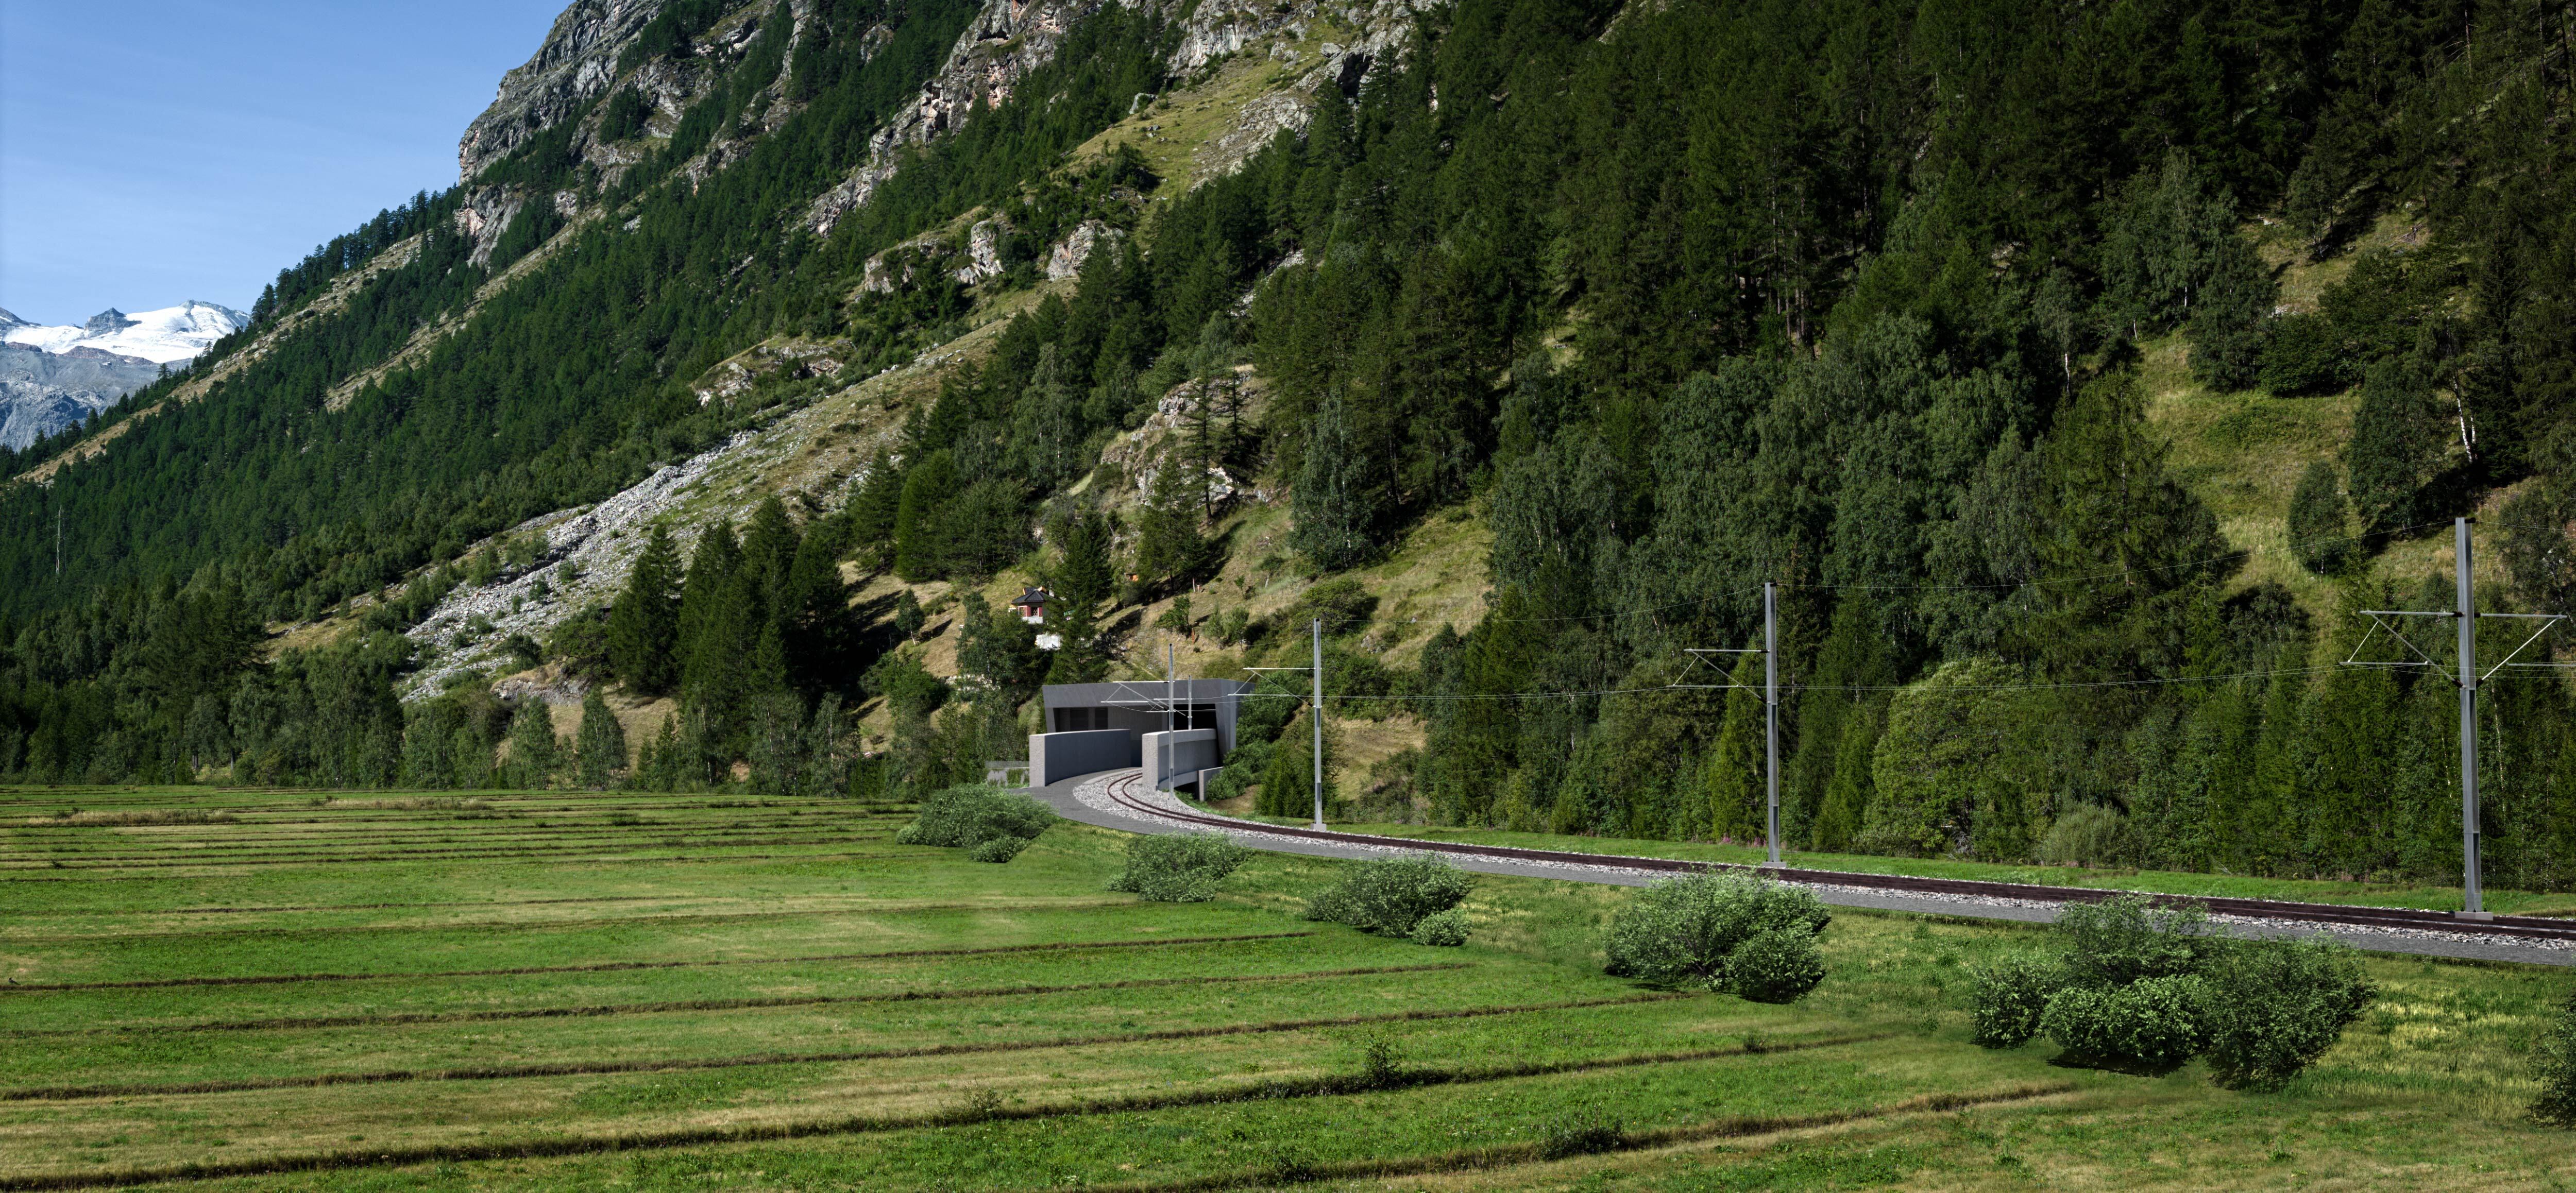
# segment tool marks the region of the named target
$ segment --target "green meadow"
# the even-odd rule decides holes
[[[1452,1188],[1698,1190],[1909,1188],[2557,1188],[2576,1183],[2576,1135],[2529,1122],[2530,1049],[2574,981],[2559,969],[2371,958],[2381,997],[2322,1063],[2279,1094],[2224,1092],[2196,1065],[2157,1079],[2061,1065],[2050,1043],[1993,1053],[1969,1044],[1965,966],[2040,937],[2029,927],[1844,911],[1824,936],[1831,976],[1793,1006],[1651,990],[1601,974],[1594,939],[1622,890],[1486,876],[1467,905],[1478,935],[1458,950],[1376,938],[1298,915],[1340,863],[1259,855],[1210,904],[1146,904],[1102,888],[1120,866],[1121,834],[1061,823],[1007,866],[892,841],[908,810],[824,800],[531,792],[454,797],[116,788],[0,790],[0,1189],[188,1185],[248,1189],[591,1189]]]

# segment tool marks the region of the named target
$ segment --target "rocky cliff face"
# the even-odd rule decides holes
[[[809,211],[809,223],[818,234],[827,233],[841,216],[861,205],[893,172],[896,153],[954,129],[979,98],[991,106],[1007,99],[1018,79],[1051,60],[1071,25],[1099,6],[1094,0],[989,0],[952,48],[939,74],[926,84],[913,103],[871,139],[871,159],[815,201]]]
[[[164,366],[149,360],[80,346],[56,353],[25,343],[0,342],[0,445],[20,450],[44,437],[87,418],[160,376]]]
[[[577,0],[558,17],[539,49],[528,62],[504,74],[493,104],[469,125],[459,144],[460,179],[468,180],[530,138],[567,118],[615,81],[617,55],[661,10],[665,0]]]

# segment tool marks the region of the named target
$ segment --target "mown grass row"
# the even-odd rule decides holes
[[[431,1162],[533,1158],[875,1133],[983,1122],[1007,1122],[1145,1112],[1239,1102],[1321,1098],[1377,1090],[1467,1086],[1540,1077],[1688,1063],[1841,1046],[1881,1037],[1862,1034],[1753,1047],[1745,1045],[1677,1051],[1644,1052],[1579,1059],[1434,1068],[1409,1068],[1381,1074],[1329,1074],[1300,1078],[1274,1078],[1181,1091],[1084,1098],[1022,1106],[982,1103],[917,1114],[857,1115],[794,1122],[692,1127],[602,1136],[554,1137],[338,1152],[43,1176],[0,1176],[0,1190],[100,1187],[255,1174],[329,1170]]]

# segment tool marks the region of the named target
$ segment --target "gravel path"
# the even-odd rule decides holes
[[[2377,952],[2565,966],[2576,965],[2576,949],[2560,942],[2504,941],[2470,934],[2411,929],[2375,929],[2223,915],[2211,917],[2244,935],[2293,938],[2322,934]],[[1144,788],[1140,771],[1130,769],[1077,777],[1029,791],[1069,820],[1123,831],[1159,834],[1211,831],[1202,826],[1137,811],[1109,798],[1114,783],[1129,801],[1196,815],[1221,815],[1181,803],[1176,797]],[[1826,904],[1870,909],[2040,923],[2053,922],[2058,905],[2039,901],[1950,894],[1908,893],[1818,883],[1809,885]],[[1448,854],[1446,858],[1466,870],[1523,877],[1641,887],[1671,876],[1667,873],[1612,865],[1594,865]],[[1245,846],[1275,852],[1343,859],[1386,857],[1412,852],[1391,837],[1388,846],[1320,841],[1262,831],[1263,826],[1244,821],[1245,827],[1225,834]]]

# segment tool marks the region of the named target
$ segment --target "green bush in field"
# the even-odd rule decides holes
[[[934,793],[921,802],[915,821],[896,834],[897,843],[969,849],[976,861],[1007,862],[1058,818],[1038,800],[987,784],[965,784]]]
[[[2076,1056],[2120,1066],[2161,1072],[2180,1066],[2201,1050],[2202,1038],[2199,1010],[2202,994],[2202,980],[2189,974],[2144,978],[2122,987],[2073,986],[2060,991],[2048,1002],[2041,1025],[2051,1038]]]
[[[2205,912],[2195,908],[2159,909],[2149,896],[2130,893],[2091,903],[2071,902],[2061,908],[2052,933],[2066,946],[2065,965],[2070,983],[2087,986],[2120,986],[2147,978],[2199,973],[2228,940],[2210,929]]]
[[[2330,941],[2238,940],[2213,930],[2198,909],[2159,910],[2146,895],[2126,895],[2095,903],[2068,904],[2051,933],[2066,948],[2055,956],[2016,954],[1972,970],[1971,1006],[1977,1044],[1991,1048],[2017,1047],[2042,1031],[2075,1055],[2125,1069],[2166,1070],[2205,1053],[2216,1083],[2236,1089],[2277,1089],[2329,1050],[2375,995],[2352,949]]]
[[[1458,906],[1473,887],[1472,877],[1444,860],[1426,853],[1364,862],[1350,870],[1341,882],[1310,901],[1308,919],[1343,923],[1378,935],[1410,937],[1422,919]]]
[[[1811,991],[1827,974],[1814,934],[1801,926],[1760,930],[1740,944],[1726,960],[1729,983],[1738,996],[1756,1002],[1789,1003]]]
[[[1184,833],[1168,835],[1140,835],[1129,841],[1126,868],[1109,882],[1107,890],[1138,894],[1145,901],[1172,902],[1199,902],[1211,899],[1218,884],[1251,856],[1252,851],[1217,833]]]
[[[1028,846],[1030,839],[1012,836],[990,837],[967,850],[970,859],[979,862],[997,864],[1008,863]]]
[[[2375,995],[2352,948],[2327,939],[2297,942],[2245,941],[2219,953],[2202,978],[2202,1018],[2208,1041],[2207,1058],[2216,1083],[2230,1088],[2274,1089],[2287,1082],[2332,1047]]]
[[[1974,1042],[1986,1048],[2016,1048],[2039,1034],[2042,1016],[2051,998],[2067,985],[2064,966],[2057,958],[2030,953],[2018,953],[2005,956],[1987,965],[1971,968]]]
[[[1650,886],[1630,897],[1619,909],[1604,940],[1608,973],[1670,987],[1693,985],[1774,1001],[1792,1001],[1823,977],[1821,958],[1814,952],[1814,939],[1831,921],[1811,890],[1743,873],[1691,874]],[[1758,937],[1766,939],[1750,953],[1742,952]]]
[[[2558,1019],[2538,1049],[2537,1066],[2542,1091],[2531,1107],[2532,1115],[2541,1121],[2564,1126],[2576,1126],[2576,993],[2571,993],[2562,1005]]]
[[[1415,926],[1409,936],[1419,944],[1436,947],[1462,947],[1470,937],[1471,925],[1463,909],[1452,908],[1423,917]]]

